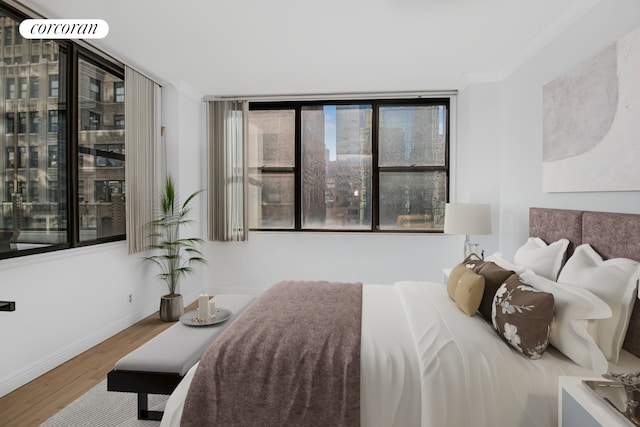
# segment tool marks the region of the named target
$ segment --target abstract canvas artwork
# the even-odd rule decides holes
[[[640,191],[640,27],[543,87],[543,192],[624,191]]]

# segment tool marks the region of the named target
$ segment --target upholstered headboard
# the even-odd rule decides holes
[[[529,227],[529,236],[538,237],[549,243],[565,237],[570,241],[568,256],[572,254],[574,249],[581,244],[588,243],[605,259],[621,257],[640,261],[640,214],[628,214],[541,208],[530,208]],[[629,325],[623,348],[640,358],[640,303],[636,302]]]

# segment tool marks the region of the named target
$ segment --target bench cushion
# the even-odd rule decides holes
[[[188,326],[178,322],[149,341],[116,362],[114,370],[166,373],[176,374],[183,376],[201,357],[204,352],[223,330],[256,298],[252,295],[231,295],[221,294],[215,296],[217,306],[230,310],[232,314],[229,320],[217,324],[206,326]]]

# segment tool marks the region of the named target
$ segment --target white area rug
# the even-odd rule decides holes
[[[137,420],[137,393],[108,392],[106,379],[40,425],[41,427],[159,427],[160,421]],[[161,395],[149,395],[149,410],[162,410],[169,396]]]

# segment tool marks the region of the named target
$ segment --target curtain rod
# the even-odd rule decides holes
[[[214,101],[218,100],[233,101],[248,101],[261,102],[284,101],[303,101],[326,100],[374,99],[411,98],[432,98],[436,97],[457,95],[457,90],[443,90],[441,91],[423,91],[389,92],[377,92],[337,93],[315,94],[274,95],[258,95],[236,96],[205,96],[203,101]]]

